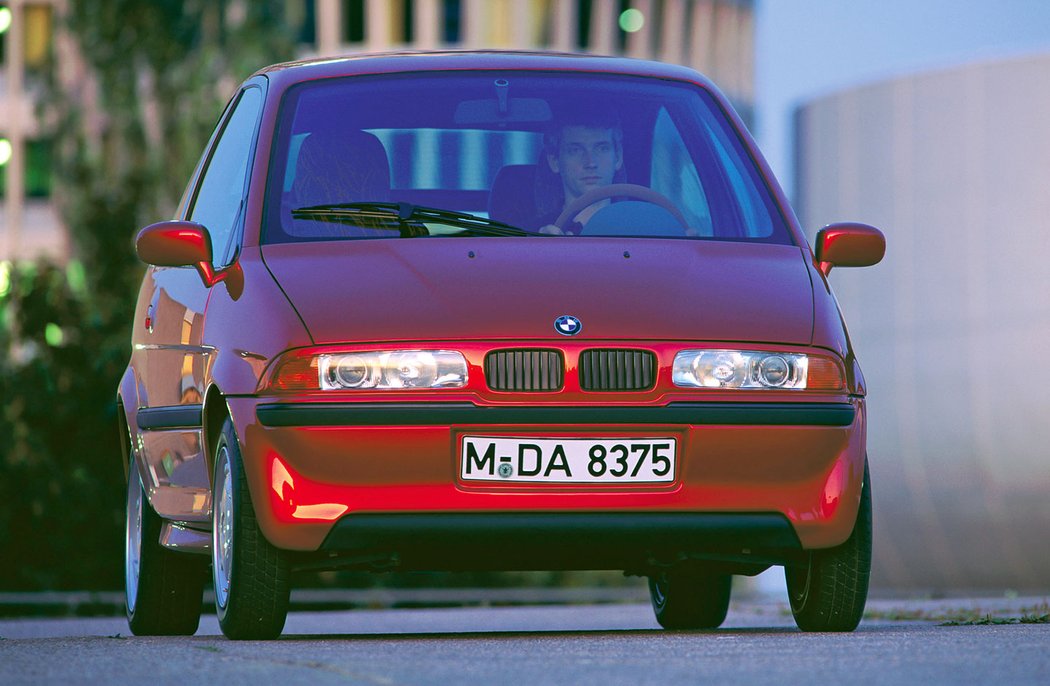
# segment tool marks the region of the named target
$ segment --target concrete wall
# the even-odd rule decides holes
[[[923,74],[841,92],[803,105],[797,116],[797,210],[811,237],[820,226],[836,220],[860,220],[884,229],[889,247],[883,264],[864,270],[837,269],[831,277],[870,387],[869,443],[876,521],[874,585],[934,589],[989,587],[1044,590],[1050,586],[1050,85],[1050,53]]]

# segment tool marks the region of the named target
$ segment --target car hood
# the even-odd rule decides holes
[[[811,341],[813,325],[813,290],[801,249],[790,246],[703,241],[594,238],[484,238],[388,239],[267,245],[262,250],[268,268],[300,314],[315,343],[429,340],[559,339],[553,324],[560,315],[573,315],[583,322],[578,339],[639,339],[765,342],[806,345]]]

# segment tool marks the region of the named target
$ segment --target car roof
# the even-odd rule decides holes
[[[407,51],[359,54],[330,58],[317,58],[276,64],[259,70],[256,74],[265,76],[280,90],[304,81],[356,75],[413,72],[469,70],[531,70],[587,72],[632,75],[694,82],[717,91],[708,79],[694,70],[680,66],[638,59],[569,53],[501,50],[437,50],[433,51]]]

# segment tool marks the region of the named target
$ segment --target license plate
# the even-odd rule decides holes
[[[465,436],[461,442],[460,478],[466,481],[494,481],[560,483],[665,483],[674,481],[676,469],[676,439],[672,437],[660,438],[610,438],[592,439]]]

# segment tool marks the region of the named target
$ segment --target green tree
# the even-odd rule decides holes
[[[227,97],[255,68],[293,57],[294,43],[285,0],[74,0],[59,23],[84,65],[83,73],[71,76],[66,68],[53,70],[41,110],[53,133],[55,164],[55,198],[70,235],[75,260],[65,269],[48,262],[0,265],[0,393],[4,398],[0,437],[0,589],[117,588],[122,585],[123,489],[115,411],[115,391],[130,354],[130,324],[143,267],[135,257],[132,239],[141,226],[170,217]]]

